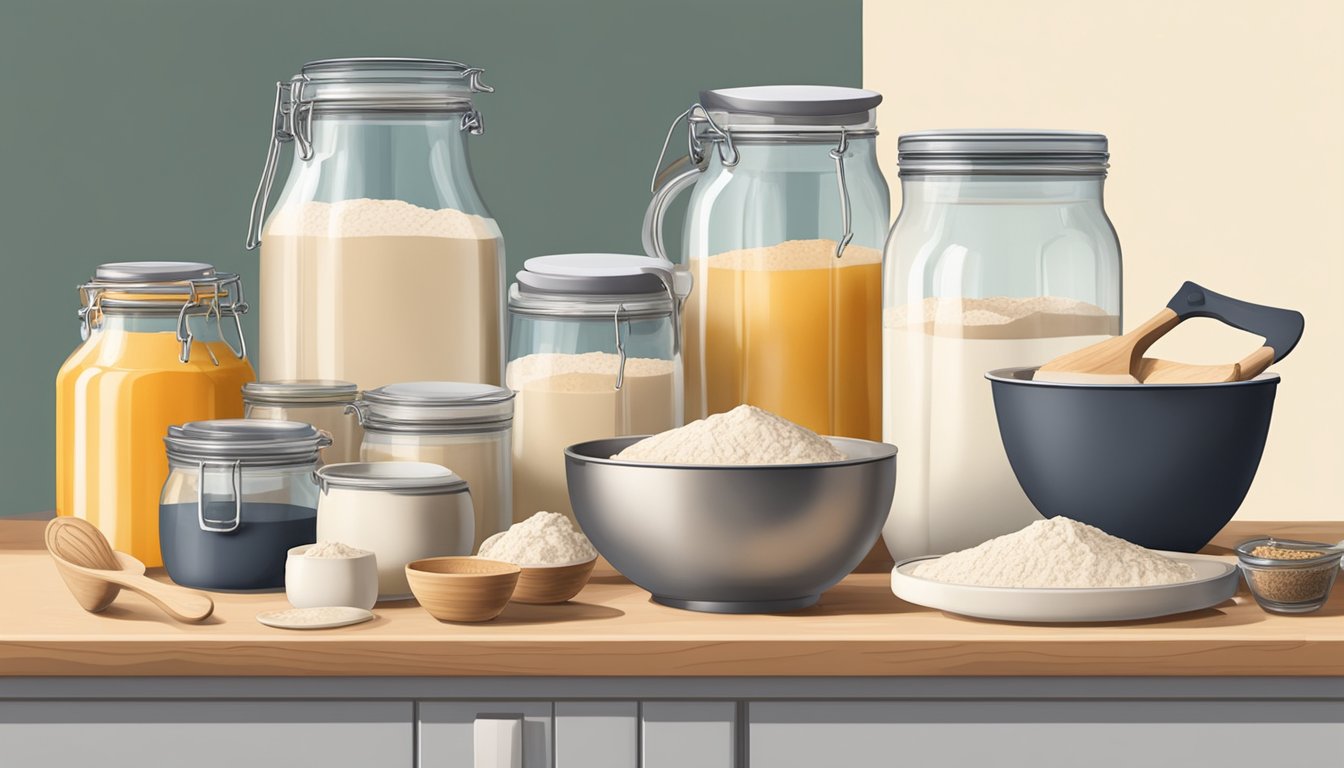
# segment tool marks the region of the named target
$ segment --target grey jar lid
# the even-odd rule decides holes
[[[386,462],[358,462],[327,465],[317,471],[318,482],[323,492],[337,488],[405,494],[437,494],[465,492],[469,490],[467,482],[449,469],[439,465],[425,462],[390,461]]]
[[[509,309],[514,313],[567,316],[610,315],[619,306],[623,317],[639,318],[673,314],[674,308],[673,294],[682,299],[689,290],[689,273],[678,273],[670,262],[647,256],[605,253],[575,253],[535,257],[526,261],[509,293]]]
[[[276,380],[248,382],[242,386],[242,394],[245,402],[273,405],[299,405],[352,403],[358,399],[359,392],[356,384],[339,380]]]
[[[369,429],[387,431],[433,432],[448,431],[484,431],[507,428],[512,422],[514,392],[508,388],[487,384],[435,381],[423,381],[392,384],[366,391],[357,405],[362,425]]]
[[[96,281],[121,283],[143,283],[176,282],[192,280],[207,280],[216,277],[216,270],[211,264],[200,262],[172,261],[135,261],[106,263],[98,266],[93,276]]]
[[[880,93],[865,89],[835,86],[813,85],[766,85],[706,90],[700,92],[700,103],[706,110],[785,117],[837,118],[865,113],[876,108],[884,98]]]
[[[330,437],[310,424],[292,421],[235,419],[220,419],[191,422],[178,426],[170,426],[164,439],[169,457],[212,462],[275,463],[296,463],[316,459],[319,450],[332,444]]]
[[[1099,133],[1045,130],[934,130],[902,134],[898,140],[898,159],[900,175],[975,174],[1037,175],[1105,175],[1109,160],[1107,136]]]

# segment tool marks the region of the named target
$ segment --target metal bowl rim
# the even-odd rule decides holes
[[[1280,380],[1279,374],[1274,372],[1265,372],[1250,380],[1231,382],[1201,383],[1156,383],[1152,384],[1132,383],[1084,383],[1040,381],[1013,378],[1013,374],[1028,371],[1035,371],[1040,366],[1019,366],[992,370],[985,373],[984,377],[995,384],[1002,384],[1080,390],[1130,390],[1141,391],[1164,390],[1197,390],[1219,388],[1268,386],[1276,386]]]
[[[674,464],[615,460],[611,458],[594,456],[581,452],[584,447],[599,443],[607,443],[615,441],[626,441],[626,447],[652,435],[640,435],[592,440],[570,445],[564,451],[565,459],[610,466],[675,470],[720,470],[724,471],[813,469],[852,466],[875,463],[895,458],[899,449],[892,444],[855,438],[824,436],[824,438],[843,451],[843,447],[847,442],[880,447],[878,455],[823,462],[778,464],[746,464],[734,465],[712,464]]]

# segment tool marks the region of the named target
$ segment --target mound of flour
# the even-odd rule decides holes
[[[546,511],[540,511],[526,520],[512,525],[509,529],[489,537],[482,543],[478,552],[479,557],[524,565],[555,565],[582,562],[593,559],[597,553],[585,535],[574,528],[568,518],[563,515]]]
[[[825,439],[807,429],[760,408],[743,404],[726,413],[716,414],[675,429],[652,436],[630,446],[613,457],[620,460],[666,464],[737,465],[801,464],[844,460],[846,456]]]
[[[1196,578],[1191,566],[1110,535],[1092,526],[1063,517],[1036,521],[1016,532],[992,539],[978,546],[923,563],[913,570],[913,576],[948,583],[979,586],[1021,588],[1080,588],[1152,586],[1185,582]]]

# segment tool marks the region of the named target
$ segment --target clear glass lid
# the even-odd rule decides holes
[[[470,106],[472,94],[494,91],[479,80],[484,70],[455,61],[411,58],[378,57],[374,58],[336,58],[308,62],[291,81],[293,102],[310,101],[322,107],[347,106],[353,108],[401,107],[399,108]]]

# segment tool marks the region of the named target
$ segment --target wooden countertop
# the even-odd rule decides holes
[[[1267,615],[1245,592],[1215,609],[1152,621],[1067,626],[1015,625],[960,618],[901,602],[890,593],[888,573],[856,573],[825,594],[817,606],[793,614],[746,616],[709,615],[662,607],[610,569],[600,569],[574,603],[556,606],[510,605],[496,621],[479,625],[440,624],[412,602],[377,606],[373,622],[334,630],[300,632],[266,628],[253,619],[258,611],[288,607],[282,594],[215,594],[216,614],[202,626],[173,623],[137,595],[124,592],[103,615],[87,614],[75,604],[41,544],[42,521],[0,521],[0,676],[930,676],[1242,676],[1344,676],[1344,590],[1319,613],[1293,617]],[[1224,555],[1229,544],[1267,532],[1284,537],[1334,541],[1344,537],[1344,523],[1247,523],[1232,523],[1207,551]]]

